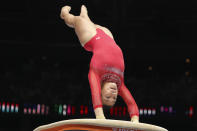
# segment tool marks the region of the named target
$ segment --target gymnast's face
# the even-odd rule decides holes
[[[102,101],[103,105],[112,106],[115,104],[118,94],[118,91],[116,83],[109,82],[105,82],[102,87],[101,93]]]

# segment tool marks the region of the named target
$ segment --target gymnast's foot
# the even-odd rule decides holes
[[[66,6],[62,8],[60,17],[63,19],[64,19],[65,15],[69,15],[71,13],[69,13],[71,9],[71,7],[70,6]]]
[[[71,7],[69,6],[64,6],[61,10],[61,14],[60,15],[61,19],[63,19],[68,26],[72,28],[74,28],[74,20],[75,16],[70,13],[69,13],[71,9]]]

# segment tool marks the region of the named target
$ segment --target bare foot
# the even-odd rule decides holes
[[[81,11],[80,16],[86,19],[87,20],[91,21],[88,15],[88,13],[87,9],[85,5],[82,5],[81,7]]]
[[[81,7],[81,11],[80,16],[84,17],[87,16],[88,12],[87,13],[87,9],[83,4]]]
[[[62,18],[69,27],[74,28],[74,23],[75,19],[74,21],[75,16],[69,13],[71,9],[71,7],[69,6],[64,6],[61,11],[60,17]]]
[[[61,15],[60,16],[63,20],[65,16],[65,15],[69,14],[69,13],[71,9],[71,7],[69,6],[64,6],[61,10]]]

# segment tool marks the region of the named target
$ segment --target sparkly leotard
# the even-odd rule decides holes
[[[88,51],[94,52],[90,63],[90,68],[88,76],[91,89],[92,99],[93,104],[94,108],[95,109],[99,107],[102,107],[101,92],[101,85],[103,81],[114,82],[117,84],[118,89],[118,93],[123,99],[127,105],[130,116],[136,115],[139,116],[139,113],[137,105],[129,90],[126,87],[124,83],[124,60],[122,51],[112,38],[110,37],[100,29],[96,29],[97,33],[92,39],[85,44],[84,48]]]

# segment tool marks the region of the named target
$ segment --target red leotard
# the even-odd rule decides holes
[[[96,29],[97,33],[90,41],[85,44],[84,48],[88,51],[92,51],[93,55],[90,64],[90,68],[88,76],[91,89],[92,99],[93,104],[94,108],[95,109],[99,107],[102,107],[101,92],[101,84],[103,81],[107,81],[114,82],[117,84],[118,88],[118,93],[124,100],[127,105],[130,116],[136,115],[139,116],[139,113],[138,108],[134,99],[129,91],[126,87],[124,83],[124,60],[122,52],[118,45],[115,42],[115,41],[100,29]]]

